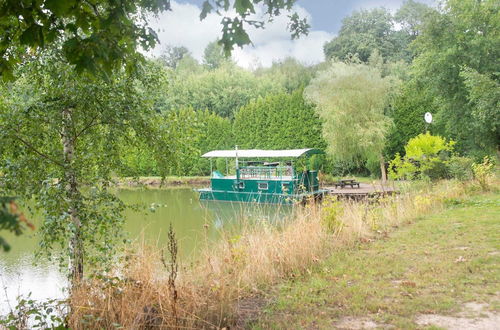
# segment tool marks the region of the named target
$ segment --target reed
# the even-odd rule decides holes
[[[160,249],[140,244],[127,254],[125,260],[115,272],[83,282],[74,290],[70,302],[69,324],[73,329],[122,327],[129,328],[216,328],[240,325],[248,315],[243,315],[241,306],[250,303],[279,281],[311,272],[316,265],[340,248],[374,239],[404,224],[417,220],[422,216],[441,209],[449,202],[475,191],[472,184],[452,181],[443,181],[433,185],[402,185],[400,194],[375,201],[353,202],[328,199],[322,204],[297,208],[282,226],[274,226],[262,221],[242,227],[238,235],[225,233],[219,244],[208,244],[193,263],[177,264],[177,256]],[[170,242],[170,248],[178,243]]]

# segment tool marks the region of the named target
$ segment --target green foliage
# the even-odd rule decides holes
[[[179,63],[182,59],[190,54],[189,50],[185,47],[181,46],[182,47],[178,47],[167,45],[163,51],[159,58],[159,61],[164,65],[171,68],[175,69]]]
[[[482,163],[476,163],[472,164],[472,170],[474,175],[474,179],[478,182],[483,191],[487,191],[489,188],[489,182],[493,175],[494,164],[489,157],[485,156],[483,159]]]
[[[73,265],[79,263],[78,256],[86,255],[86,262],[104,265],[112,257],[115,244],[120,238],[122,220],[121,213],[125,205],[107,190],[113,172],[121,168],[120,155],[127,144],[139,139],[150,148],[163,174],[173,157],[169,144],[175,144],[168,131],[159,126],[158,116],[154,107],[159,96],[157,88],[166,82],[164,69],[156,65],[145,64],[132,76],[122,71],[115,72],[111,79],[105,81],[86,74],[77,75],[73,65],[68,64],[57,51],[47,51],[42,55],[25,63],[16,73],[17,79],[7,85],[2,92],[0,103],[0,136],[2,143],[0,161],[0,186],[8,193],[24,199],[32,199],[36,208],[41,210],[44,221],[39,231],[41,250],[51,257],[55,245],[68,252]],[[60,255],[61,263],[67,262],[67,255]]]
[[[500,82],[499,78],[500,72],[481,74],[474,70],[466,68],[460,74],[468,91],[468,98],[470,106],[472,107],[471,112],[472,117],[475,123],[476,132],[487,141],[478,141],[481,147],[486,148],[497,145],[500,140]]]
[[[386,8],[376,8],[369,10],[354,11],[351,15],[343,19],[341,28],[337,36],[324,45],[324,50],[326,58],[336,58],[342,60],[347,60],[356,55],[362,62],[367,62],[373,51],[376,50],[381,54],[383,58],[392,61],[396,61],[403,60],[410,63],[413,54],[409,48],[410,43],[418,34],[420,30],[420,26],[431,10],[428,6],[410,0],[405,2],[394,17]],[[403,27],[403,29],[395,29],[395,23]]]
[[[154,151],[145,144],[135,145],[121,154],[125,166],[118,173],[123,176],[146,176],[167,174],[172,175],[207,175],[210,171],[210,161],[199,157],[204,153],[216,149],[225,149],[234,147],[234,142],[232,138],[232,126],[230,121],[207,110],[199,111],[189,108],[184,108],[167,112],[158,119],[163,131],[169,131],[169,138],[177,142],[171,146],[171,151],[175,156],[167,169],[162,173],[154,157]],[[225,172],[225,163],[217,165],[213,168]]]
[[[448,166],[449,176],[453,178],[457,179],[461,181],[465,181],[469,180],[473,178],[472,166],[474,162],[471,158],[456,156],[452,156],[448,162]]]
[[[19,220],[19,216],[11,211],[11,206],[14,201],[13,197],[0,197],[0,231],[7,231],[13,233],[18,236],[22,234],[24,228]],[[11,248],[6,240],[0,236],[0,249],[3,249],[4,252],[8,252]]]
[[[391,128],[389,132],[385,149],[386,154],[392,159],[396,153],[403,154],[405,146],[410,139],[425,131],[426,127],[430,132],[434,131],[434,124],[426,125],[424,118],[424,114],[435,109],[433,98],[429,96],[419,84],[414,81],[408,81],[402,88],[401,93],[396,96],[392,104],[388,114],[392,119],[394,124]]]
[[[305,96],[316,105],[316,110],[323,122],[323,135],[327,143],[327,152],[332,156],[334,160],[356,165],[364,165],[369,158],[380,158],[385,144],[385,137],[391,124],[390,119],[383,113],[397,82],[391,77],[382,77],[379,69],[359,63],[351,63],[333,62],[326,70],[319,72],[305,91]]]
[[[340,234],[344,227],[344,223],[341,218],[343,211],[342,203],[339,202],[336,197],[327,197],[323,203],[323,206],[321,210],[321,219],[322,225],[326,227],[327,232],[335,235]]]
[[[270,68],[261,68],[256,71],[256,75],[266,77],[276,82],[284,88],[289,93],[307,86],[314,75],[317,68],[305,66],[293,58],[287,58],[279,62],[274,62]]]
[[[266,21],[271,22],[275,16],[279,16],[284,10],[290,13],[296,0],[273,1],[251,0],[238,0],[230,1],[226,0],[222,1],[218,0],[205,0],[202,5],[202,11],[199,18],[204,19],[209,13],[214,12],[218,13],[227,12],[232,7],[236,13],[236,17],[232,16],[224,16],[221,21],[222,27],[222,36],[219,42],[223,47],[226,54],[230,54],[235,44],[240,47],[252,43],[244,27],[245,25],[257,28],[261,28],[265,26]],[[300,35],[307,34],[310,27],[305,19],[301,19],[297,13],[293,12],[288,16],[290,20],[288,27],[291,32],[293,38],[298,38]],[[258,4],[262,7],[264,14],[264,19],[255,19],[255,5]]]
[[[104,0],[88,1],[64,0],[66,1],[42,0],[40,1],[1,1],[0,9],[0,75],[7,77],[12,77],[14,65],[19,63],[28,49],[38,49],[47,47],[54,43],[61,43],[66,60],[70,63],[76,65],[76,70],[103,71],[108,74],[125,63],[130,64],[143,57],[135,50],[140,47],[147,50],[155,46],[157,39],[157,35],[147,24],[148,13],[154,14],[170,9],[170,0],[145,0],[138,2],[133,0],[115,1]]]
[[[447,142],[446,139],[439,136],[433,136],[428,132],[410,139],[405,148],[406,155],[402,159],[398,152],[395,157],[389,164],[389,174],[392,179],[404,179],[427,178],[434,180],[446,178],[450,177],[450,170],[449,166],[450,158],[455,142],[451,140]],[[453,159],[454,173],[459,176],[464,176],[464,170],[459,168],[461,164],[462,160],[458,159]]]
[[[15,65],[21,62],[27,50],[42,49],[56,43],[62,43],[65,60],[74,65],[79,72],[84,70],[92,72],[102,71],[108,75],[125,64],[131,65],[144,58],[137,49],[151,50],[158,42],[157,34],[148,24],[150,16],[171,9],[171,0],[123,0],[119,1],[105,0],[80,1],[74,0],[40,0],[38,1],[1,1],[0,9],[0,75],[11,79]],[[242,46],[252,43],[245,29],[247,26],[264,27],[266,21],[270,21],[284,12],[289,12],[289,29],[293,38],[308,33],[309,26],[305,19],[301,19],[292,9],[296,0],[276,1],[246,0],[235,0],[232,4],[237,15],[225,16],[221,19],[222,35],[220,43],[228,55],[235,45]],[[199,19],[204,19],[208,13],[213,12],[222,15],[230,9],[230,1],[204,0]],[[254,4],[261,4],[266,16],[260,20],[248,16],[255,13]]]
[[[409,140],[408,144],[405,147],[406,157],[414,159],[420,161],[429,158],[436,157],[444,152],[449,152],[453,151],[453,147],[455,142],[451,140],[447,142],[445,141],[447,140],[439,136],[433,136],[428,132],[424,134],[421,134]]]
[[[297,90],[291,94],[283,93],[271,95],[251,101],[249,104],[239,109],[235,116],[233,128],[236,144],[244,148],[282,149],[305,148],[317,148],[324,149],[325,143],[321,136],[321,123],[314,111],[314,107],[305,103],[302,94],[302,90]]]
[[[403,31],[413,38],[421,34],[423,25],[425,21],[435,10],[423,3],[412,0],[405,0],[401,7],[397,11],[394,16],[394,21],[401,25]]]
[[[7,329],[44,329],[63,330],[68,329],[64,326],[65,322],[63,314],[67,302],[65,301],[51,299],[41,302],[33,300],[30,293],[26,298],[18,297],[16,306],[6,315],[0,317],[0,327]]]
[[[448,0],[441,11],[430,15],[415,43],[415,48],[418,54],[413,63],[413,75],[429,98],[436,100],[437,110],[435,121],[440,133],[457,141],[457,149],[472,155],[493,151],[498,145],[499,138],[498,131],[498,83],[500,68],[498,58],[500,58],[500,15],[498,1],[494,0],[477,1],[473,0]]]
[[[226,62],[231,61],[231,59],[225,56],[223,49],[218,43],[219,42],[215,41],[208,44],[204,50],[203,63],[206,67],[210,69],[214,69],[219,68],[222,64]]]
[[[176,70],[168,87],[164,92],[166,99],[166,109],[178,109],[188,107],[192,107],[195,109],[206,109],[220,116],[225,117],[232,118],[236,110],[245,105],[251,100],[260,96],[264,96],[269,93],[275,93],[284,90],[270,77],[257,77],[251,73],[230,63],[226,63],[217,69],[203,71],[198,73],[192,73],[184,71]]]

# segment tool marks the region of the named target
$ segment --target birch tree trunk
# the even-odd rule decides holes
[[[81,234],[81,222],[79,216],[79,210],[78,206],[80,197],[76,175],[74,167],[73,160],[75,149],[75,140],[72,133],[73,124],[72,111],[74,109],[68,108],[62,111],[62,116],[63,124],[61,137],[63,147],[65,179],[66,184],[65,191],[69,204],[68,213],[73,226],[73,230],[69,245],[70,251],[70,269],[72,282],[75,283],[82,279],[83,275],[83,244]]]

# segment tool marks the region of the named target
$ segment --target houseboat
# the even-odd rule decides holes
[[[317,171],[305,168],[298,172],[294,166],[294,161],[299,158],[303,158],[323,152],[317,149],[267,150],[237,150],[214,150],[201,156],[210,159],[212,169],[212,158],[226,158],[226,176],[218,171],[211,171],[211,188],[198,189],[200,200],[210,200],[240,202],[273,203],[293,204],[299,202],[303,202],[309,199],[320,199],[328,191],[320,189]],[[228,175],[227,162],[228,158],[235,158],[234,175]]]

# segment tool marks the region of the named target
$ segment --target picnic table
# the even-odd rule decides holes
[[[341,179],[341,180],[334,182],[335,189],[336,188],[340,186],[340,188],[344,188],[346,186],[351,186],[351,188],[354,188],[354,186],[360,187],[360,183],[358,182],[354,179]]]

